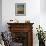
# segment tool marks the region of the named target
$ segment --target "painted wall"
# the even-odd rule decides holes
[[[43,28],[44,31],[46,31],[46,20],[45,22],[46,18],[46,0],[40,0],[40,23]]]
[[[0,31],[2,31],[2,0],[0,0]]]
[[[20,22],[25,22],[25,20],[30,20],[31,23],[34,23],[33,28],[33,44],[34,46],[38,46],[38,40],[36,36],[36,26],[37,28],[40,23],[41,25],[42,26],[44,30],[46,30],[45,26],[46,28],[46,21],[45,23],[46,17],[46,16],[43,12],[45,11],[42,12],[42,9],[40,9],[44,7],[44,4],[42,7],[42,1],[38,0],[2,0],[2,23],[3,29],[1,30],[6,31],[8,30],[8,27],[7,22],[12,19],[16,20],[14,19],[16,19]],[[15,16],[15,3],[22,3],[25,2],[26,4],[26,16]]]
[[[46,0],[40,0],[40,8],[41,12],[45,14],[46,12]]]
[[[40,0],[36,1],[38,0],[33,1],[35,0],[2,0],[2,22],[4,27],[5,25],[4,29],[6,30],[6,27],[5,29],[6,25],[5,27],[6,23],[11,19],[16,19],[20,21],[18,22],[23,22],[27,19],[26,18],[30,20],[30,22],[37,23],[38,24],[40,20],[38,19],[40,19],[39,14],[40,16]],[[15,16],[15,3],[16,3],[20,2],[18,3],[23,2],[21,3],[25,2],[26,4],[26,16]],[[22,18],[23,18],[23,19],[22,20]],[[37,20],[38,20],[38,21],[37,22]]]

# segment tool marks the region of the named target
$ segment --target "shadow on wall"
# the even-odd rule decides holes
[[[0,31],[2,31],[2,28],[1,30],[2,26],[2,0],[0,0]]]

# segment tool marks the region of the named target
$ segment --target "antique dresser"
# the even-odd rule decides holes
[[[19,46],[33,46],[33,29],[32,31],[33,27],[33,25],[32,27],[33,23],[6,23],[9,25],[8,28],[11,33],[12,33],[12,38],[14,42],[15,40],[15,43]]]

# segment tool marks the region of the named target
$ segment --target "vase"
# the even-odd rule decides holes
[[[39,46],[45,46],[45,41],[41,40],[39,40]]]

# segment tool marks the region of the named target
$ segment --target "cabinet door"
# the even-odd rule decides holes
[[[28,32],[16,32],[14,33],[13,31],[12,35],[13,39],[13,42],[15,42],[19,44],[20,43],[22,43],[23,46],[28,46]]]

